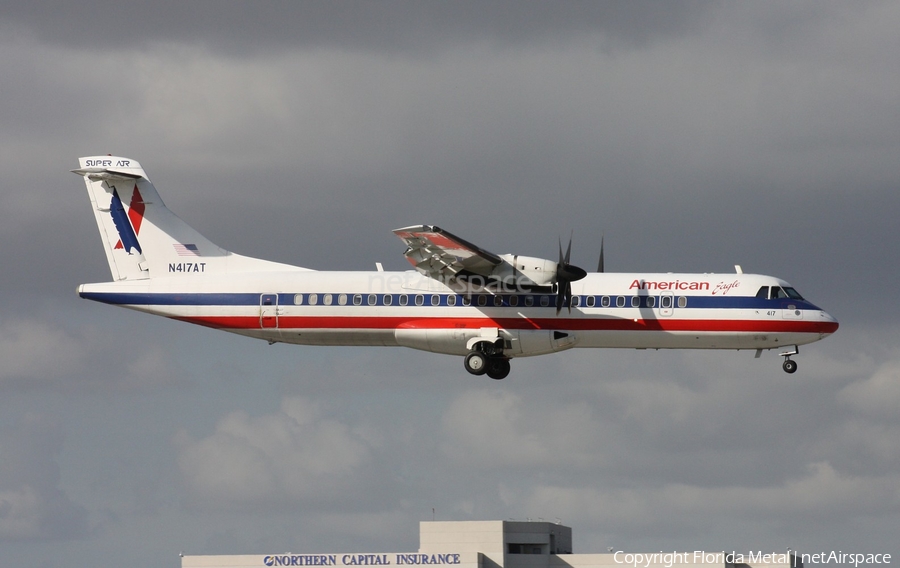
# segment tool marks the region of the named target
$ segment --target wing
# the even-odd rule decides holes
[[[420,225],[393,230],[395,234],[406,243],[407,249],[404,254],[409,262],[419,271],[435,279],[447,282],[454,278],[460,273],[481,275],[487,277],[492,275],[497,267],[505,262],[499,256],[464,240],[436,226]]]

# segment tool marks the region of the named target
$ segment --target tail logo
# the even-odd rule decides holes
[[[145,204],[137,186],[135,185],[127,214],[124,205],[114,187],[110,211],[114,224],[119,234],[119,239],[114,248],[123,249],[130,254],[134,254],[131,250],[136,250],[138,254],[143,254],[136,235],[139,235],[145,209]]]

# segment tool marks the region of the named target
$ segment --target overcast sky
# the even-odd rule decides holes
[[[838,551],[900,554],[900,374],[897,216],[900,194],[900,3],[808,1],[789,2],[152,2],[9,2],[0,9],[0,484],[0,566],[179,566],[178,554],[416,551],[420,520],[437,520],[558,519],[573,528],[575,552],[689,550]],[[558,240],[574,231],[573,262],[592,269],[605,237],[607,270],[729,272],[734,268],[782,277],[842,322],[837,335],[802,349],[796,375],[783,374],[777,353],[720,352],[575,351],[514,362],[510,378],[497,382],[465,374],[461,358],[400,349],[278,346],[78,299],[76,285],[110,279],[83,182],[71,173],[79,156],[111,153],[140,161],[171,209],[218,244],[236,252],[319,269],[407,269],[394,227],[435,223],[493,252],[555,258]]]

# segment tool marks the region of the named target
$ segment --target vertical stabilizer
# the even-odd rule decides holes
[[[166,208],[155,188],[138,162],[132,159],[110,156],[80,157],[80,167],[72,172],[84,177],[112,275],[114,280],[134,280],[194,273],[223,273],[257,271],[304,270],[298,267],[238,255],[218,247]]]

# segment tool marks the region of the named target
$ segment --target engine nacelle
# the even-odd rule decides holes
[[[556,283],[558,263],[553,261],[540,258],[507,254],[499,256],[504,262],[492,270],[492,276],[500,280],[504,287],[510,288],[535,286],[548,287]]]

